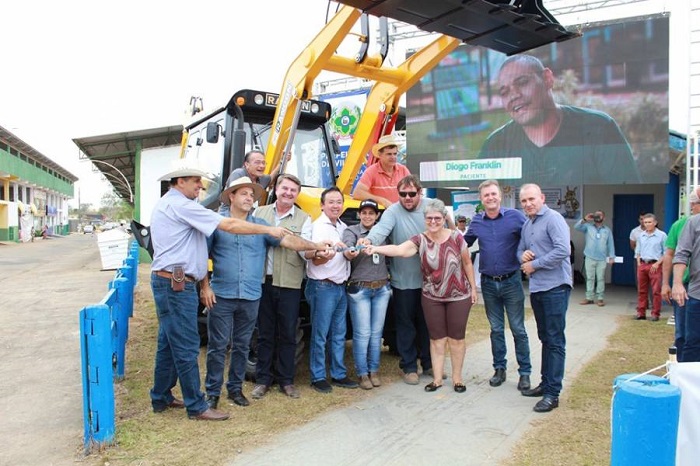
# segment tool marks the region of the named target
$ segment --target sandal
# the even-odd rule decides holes
[[[431,382],[424,387],[424,390],[427,392],[433,392],[437,390],[442,387],[442,385],[438,385],[433,382]]]
[[[455,392],[460,393],[464,393],[466,390],[466,386],[462,383],[454,383],[453,387]]]

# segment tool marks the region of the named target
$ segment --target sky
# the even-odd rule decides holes
[[[194,2],[153,0],[100,2],[81,0],[8,0],[2,6],[3,70],[0,74],[0,125],[78,177],[75,194],[80,190],[81,203],[92,203],[97,206],[103,193],[110,189],[92,170],[92,163],[79,160],[79,150],[71,139],[83,137],[181,124],[185,122],[185,111],[191,96],[202,96],[206,112],[224,106],[235,91],[244,87],[279,92],[287,67],[325,23],[327,4],[326,0],[300,0],[292,2],[276,0],[235,1],[229,2],[206,0]]]
[[[287,67],[326,23],[327,0],[183,1],[131,0],[101,2],[82,0],[8,0],[2,6],[3,68],[0,78],[0,124],[30,145],[81,179],[76,184],[75,197],[97,206],[103,193],[110,189],[92,169],[89,161],[79,161],[79,150],[71,139],[180,124],[186,123],[185,110],[192,96],[202,97],[206,112],[224,106],[235,91],[248,88],[279,92]],[[674,107],[674,91],[685,97],[687,85],[673,85],[671,93],[672,121],[680,114]],[[663,8],[683,4],[688,0],[654,1]],[[678,63],[678,59],[672,52],[671,63]]]

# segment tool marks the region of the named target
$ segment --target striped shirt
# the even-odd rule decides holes
[[[418,247],[423,277],[422,295],[435,301],[446,302],[462,300],[471,296],[471,291],[462,263],[461,252],[469,248],[462,235],[457,231],[453,231],[445,242],[438,244],[433,241],[424,233],[411,237],[411,241]]]

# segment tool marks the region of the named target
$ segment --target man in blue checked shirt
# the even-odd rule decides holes
[[[208,238],[209,253],[213,263],[211,283],[205,278],[201,283],[200,300],[208,309],[208,335],[206,388],[207,402],[212,409],[217,409],[224,378],[224,370],[227,347],[231,343],[231,354],[227,385],[228,399],[240,406],[249,406],[249,401],[243,394],[242,389],[251,336],[258,316],[258,308],[262,292],[262,285],[267,247],[280,246],[299,251],[312,251],[325,250],[330,246],[323,242],[314,243],[295,235],[288,235],[280,240],[269,235],[233,235],[217,231]],[[264,220],[253,217],[251,212],[254,204],[263,194],[263,188],[246,177],[233,179],[221,195],[221,202],[230,206],[229,211],[221,214],[256,224],[268,225]]]
[[[615,256],[613,235],[611,230],[603,224],[605,215],[602,209],[588,214],[574,225],[575,229],[585,234],[584,258],[586,277],[586,295],[584,300],[579,303],[585,305],[593,304],[594,300],[598,306],[604,306],[605,275],[607,263],[613,264]]]

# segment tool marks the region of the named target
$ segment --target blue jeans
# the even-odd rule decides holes
[[[207,395],[220,397],[227,349],[229,342],[231,342],[231,350],[227,386],[228,394],[241,390],[245,374],[249,351],[251,338],[257,319],[259,300],[229,299],[217,296],[215,305],[208,313],[208,344],[206,361],[207,369],[205,384]]]
[[[344,379],[347,375],[344,358],[346,327],[347,305],[345,286],[332,283],[328,281],[308,279],[306,284],[305,295],[310,307],[311,317],[310,366],[311,383],[326,379],[326,342],[330,340],[330,374],[333,379]]]
[[[538,337],[542,343],[541,366],[541,384],[544,395],[558,397],[561,391],[565,369],[566,341],[565,335],[566,315],[571,289],[568,285],[561,285],[550,290],[530,294],[530,300],[537,325]]]
[[[595,299],[600,300],[604,300],[605,282],[605,275],[607,264],[607,260],[595,260],[585,256],[584,260],[586,276],[586,299],[591,301]]]
[[[380,363],[381,341],[385,318],[388,304],[391,294],[390,286],[388,284],[380,288],[374,289],[352,285],[347,287],[347,296],[353,329],[353,353],[357,375],[361,376],[378,372]]]
[[[491,329],[490,338],[494,369],[507,369],[507,349],[504,330],[505,326],[505,314],[507,314],[509,326],[515,342],[515,353],[519,368],[519,375],[530,375],[531,369],[529,341],[524,322],[524,303],[525,299],[520,271],[504,281],[499,282],[482,275],[481,286],[487,316]]]
[[[154,384],[150,392],[153,407],[157,409],[167,407],[174,399],[171,391],[179,379],[184,401],[188,414],[197,415],[208,409],[204,396],[200,389],[200,377],[198,365],[199,347],[200,340],[197,327],[198,294],[194,283],[186,282],[184,291],[178,292],[172,291],[170,279],[151,274],[151,283],[159,324],[154,373]]]
[[[420,358],[423,372],[432,368],[430,352],[430,341],[421,303],[422,289],[409,289],[403,290],[392,287],[396,328],[396,344],[400,359],[400,367],[404,373],[417,372],[417,359]]]
[[[263,286],[263,293],[258,314],[258,361],[256,367],[256,383],[270,386],[273,382],[273,365],[274,367],[275,377],[281,386],[293,384],[296,370],[295,356],[297,347],[296,336],[299,314],[299,305],[301,297],[301,290],[273,286],[270,279]]]
[[[684,318],[685,327],[684,331],[685,339],[683,350],[683,362],[700,362],[700,300],[690,297],[685,306],[685,320]]]

